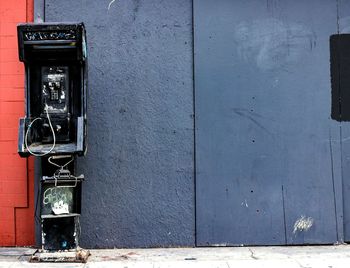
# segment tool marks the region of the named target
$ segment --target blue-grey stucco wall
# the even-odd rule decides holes
[[[192,0],[127,0],[103,1],[89,0],[78,1],[64,0],[45,0],[45,22],[82,21],[86,24],[89,59],[88,118],[88,151],[86,157],[78,159],[78,173],[83,173],[86,177],[83,187],[81,226],[82,231],[81,246],[89,248],[125,247],[188,246],[194,246],[195,240],[194,175],[193,105]]]

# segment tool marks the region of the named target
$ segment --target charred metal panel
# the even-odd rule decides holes
[[[41,198],[40,211],[42,240],[41,247],[44,252],[77,249],[79,245],[80,229],[81,195],[81,183],[84,178],[84,175],[77,177],[71,174],[74,170],[74,157],[56,156],[42,159],[42,174],[53,174],[53,176],[43,176],[41,182]],[[57,170],[57,166],[62,168]]]
[[[42,219],[42,235],[43,233],[42,241],[42,245],[43,249],[51,251],[63,250],[67,250],[74,249],[78,247],[78,233],[79,233],[77,221],[79,221],[79,215],[72,217],[73,216],[66,217],[64,216],[60,218],[46,218]]]

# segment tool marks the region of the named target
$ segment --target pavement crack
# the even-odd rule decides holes
[[[301,264],[298,260],[295,260],[299,266],[301,268],[313,268],[309,266],[305,266]]]
[[[249,250],[251,254],[250,257],[253,259],[258,260],[259,258],[255,256],[254,252],[252,252],[254,251],[250,248],[247,249]]]

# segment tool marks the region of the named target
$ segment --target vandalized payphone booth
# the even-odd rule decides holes
[[[80,229],[81,185],[84,175],[75,176],[75,157],[84,155],[86,151],[86,122],[87,56],[85,30],[83,23],[70,24],[60,23],[43,23],[39,24],[18,24],[19,59],[25,64],[25,117],[20,119],[18,141],[18,152],[21,157],[35,156],[40,158],[41,163],[40,204],[40,221],[42,240],[42,252],[78,250]]]
[[[26,78],[25,84],[26,90],[26,116],[20,120],[18,151],[21,156],[39,156],[59,154],[74,154],[83,155],[85,151],[86,121],[86,86],[87,80],[86,69],[86,49],[85,32],[83,24],[23,24],[18,26],[19,56],[20,60],[24,62]]]

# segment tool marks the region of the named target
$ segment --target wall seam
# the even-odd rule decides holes
[[[193,98],[192,96],[193,104],[193,149],[194,173],[193,171],[194,177],[194,224],[195,228],[194,239],[195,246],[197,246],[197,178],[196,151],[196,105],[195,96],[196,98],[195,91],[195,41],[194,34],[195,36],[194,22],[195,24],[194,17],[194,1],[196,0],[192,0],[192,69],[193,85],[192,83],[193,89]]]
[[[339,70],[338,78],[339,84],[338,82],[339,102],[339,111],[340,115],[339,128],[339,132],[340,160],[340,179],[342,198],[340,201],[342,205],[341,208],[342,208],[343,222],[339,223],[338,219],[337,204],[335,203],[336,210],[335,209],[336,216],[337,238],[338,242],[342,242],[345,240],[345,233],[344,212],[344,206],[343,204],[344,200],[343,195],[344,197],[343,168],[343,153],[342,132],[342,117],[341,96],[341,87],[340,70],[341,66],[339,54],[339,40],[338,38],[337,45],[338,68]],[[339,13],[339,0],[336,0],[336,4],[337,32],[338,36],[340,34]],[[340,241],[339,240],[339,224],[342,224],[343,226],[342,236]],[[336,199],[336,197],[334,191],[334,198],[336,203]]]

